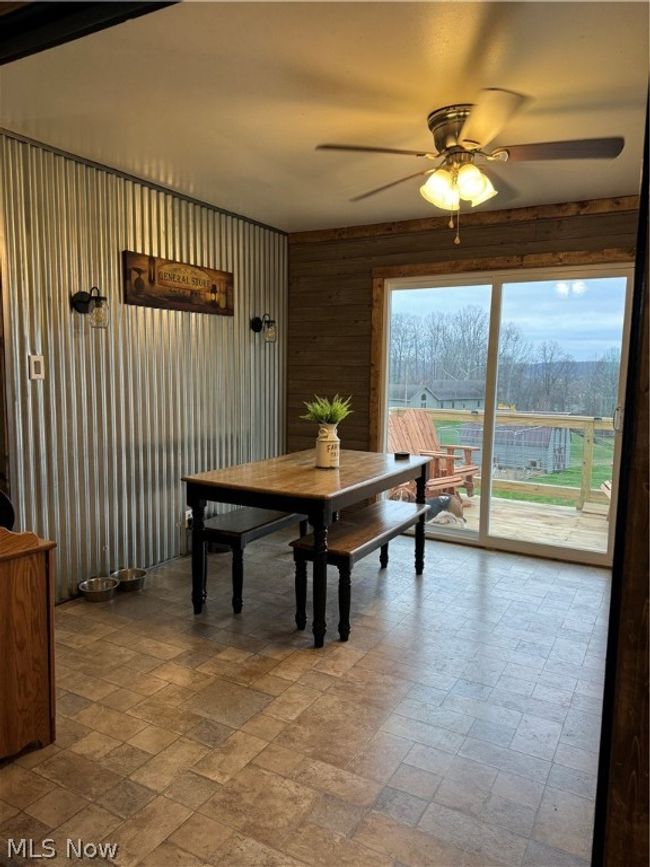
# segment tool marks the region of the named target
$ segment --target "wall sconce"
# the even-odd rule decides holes
[[[250,327],[252,331],[256,333],[263,332],[263,338],[266,343],[275,343],[277,340],[277,328],[276,321],[271,318],[270,314],[266,313],[261,317],[253,317],[250,321]]]
[[[108,311],[108,302],[106,296],[102,296],[98,287],[94,285],[89,292],[81,291],[74,293],[71,297],[71,305],[75,311],[83,315],[90,314],[90,326],[93,328],[107,328],[109,324]]]

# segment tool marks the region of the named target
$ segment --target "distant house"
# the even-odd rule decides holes
[[[391,384],[389,388],[389,406],[394,407],[433,408],[438,407],[436,396],[433,393],[427,386],[419,385],[401,385]]]
[[[435,380],[428,385],[405,385],[391,384],[389,390],[389,406],[394,407],[401,407],[441,409],[465,409],[469,410],[482,409],[484,404],[484,382],[479,380],[467,380],[463,381],[447,380]]]

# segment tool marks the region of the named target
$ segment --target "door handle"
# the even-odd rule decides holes
[[[613,418],[613,427],[614,431],[619,432],[621,431],[623,422],[623,415],[624,413],[623,406],[620,405],[616,407]]]

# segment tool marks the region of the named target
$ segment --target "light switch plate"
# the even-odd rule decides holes
[[[45,376],[44,357],[41,355],[28,355],[29,363],[29,380],[44,380]]]

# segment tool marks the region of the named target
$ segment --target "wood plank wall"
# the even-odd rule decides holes
[[[501,259],[542,254],[560,254],[577,251],[597,253],[608,249],[621,251],[621,258],[632,259],[636,240],[638,197],[629,197],[470,214],[461,221],[462,244],[456,247],[445,217],[299,233],[289,235],[289,307],[287,413],[287,447],[289,451],[312,447],[316,431],[313,424],[299,419],[305,401],[315,393],[353,395],[354,414],[343,422],[339,431],[344,447],[364,449],[370,448],[370,373],[373,276],[404,266],[431,264],[431,273],[436,273],[436,263],[491,259],[496,270]]]

